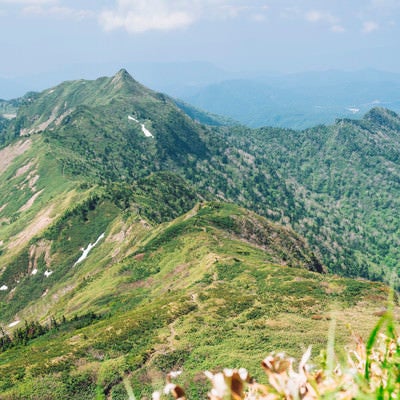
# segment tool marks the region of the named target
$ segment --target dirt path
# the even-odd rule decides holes
[[[176,350],[175,345],[175,341],[176,333],[175,326],[178,322],[178,319],[177,319],[174,321],[169,325],[170,333],[169,337],[167,339],[167,343],[170,350],[172,351]]]
[[[189,212],[188,212],[185,218],[186,221],[188,219],[191,218],[196,215],[200,208],[199,204],[198,204]]]
[[[147,365],[151,364],[154,359],[159,355],[163,355],[168,353],[169,352],[176,350],[175,342],[176,332],[175,327],[178,322],[179,322],[179,318],[178,318],[168,325],[170,332],[168,336],[160,338],[160,343],[158,343],[155,347],[154,351],[146,362]]]
[[[192,301],[196,304],[199,311],[201,311],[203,309],[204,305],[199,301],[198,297],[198,293],[193,293],[191,296]]]

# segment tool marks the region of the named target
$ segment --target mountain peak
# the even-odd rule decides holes
[[[364,118],[366,119],[375,121],[375,120],[391,118],[399,118],[399,117],[395,112],[390,110],[383,107],[375,107],[371,109],[366,113]]]
[[[125,68],[121,68],[117,73],[116,76],[123,76],[132,78],[131,76]]]
[[[133,81],[134,81],[134,78],[130,75],[126,69],[122,68],[116,73],[113,79],[114,80],[121,80],[128,81],[126,80]]]
[[[111,86],[113,90],[117,90],[118,91],[126,89],[131,92],[133,91],[137,91],[141,93],[147,93],[150,91],[138,82],[130,75],[126,69],[122,68],[112,77],[110,79]]]
[[[393,129],[398,129],[400,126],[400,119],[399,115],[392,111],[385,108],[379,107],[373,107],[366,115],[365,113],[364,119],[368,121],[377,125],[385,127],[389,127]]]

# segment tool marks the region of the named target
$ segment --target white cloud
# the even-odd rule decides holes
[[[38,5],[32,5],[23,8],[23,13],[27,15],[50,16],[66,19],[82,20],[86,18],[94,16],[94,12],[87,10],[83,10],[75,9],[67,7],[59,6],[54,6],[46,7]]]
[[[62,0],[0,0],[0,5],[2,4],[14,6],[20,12],[28,16],[47,16],[65,19],[70,19],[81,20],[95,15],[94,11],[91,11],[73,8],[62,5]]]
[[[372,21],[365,21],[363,24],[362,28],[362,32],[365,33],[371,33],[379,29],[379,26],[376,22]]]
[[[341,25],[333,25],[331,28],[332,31],[336,33],[342,33],[346,31],[346,29]]]
[[[242,0],[193,0],[189,1],[183,0],[117,0],[114,7],[104,10],[100,13],[99,18],[100,25],[106,30],[123,29],[131,33],[138,33],[153,30],[161,30],[165,31],[184,28],[192,24],[201,19],[223,19],[236,18],[246,13],[251,18],[266,11],[268,8],[265,4],[259,5],[249,4],[253,2]]]
[[[306,19],[310,22],[327,22],[331,24],[334,24],[338,22],[338,18],[328,12],[324,12],[316,10],[313,10],[306,13]]]
[[[99,19],[100,23],[105,30],[110,31],[115,29],[122,28],[131,33],[135,33],[144,32],[150,30],[167,30],[176,29],[188,26],[194,21],[194,17],[188,7],[183,7],[180,1],[173,0],[169,2],[158,0],[140,0],[134,1],[118,0],[116,7],[113,9],[103,11],[100,15]]]
[[[231,18],[235,18],[237,17],[244,12],[250,9],[250,7],[245,5],[224,5],[220,7],[221,15],[223,14],[227,17]]]
[[[311,11],[306,14],[306,19],[311,22],[317,22],[321,20],[322,18],[322,13],[318,11]]]
[[[14,5],[18,4],[23,5],[40,5],[53,4],[57,3],[57,0],[0,0],[0,4],[10,4]]]
[[[328,25],[330,30],[335,33],[342,33],[346,31],[346,30],[340,22],[339,18],[329,12],[327,12],[316,10],[311,10],[305,14],[306,20],[312,23],[319,23]]]
[[[266,13],[270,6],[264,5],[249,4],[249,2],[241,2],[244,4],[227,4],[235,2],[227,0],[223,2],[213,1],[209,1],[204,3],[202,11],[203,15],[208,14],[206,15],[211,16],[214,18],[224,19],[231,18],[236,18],[245,15],[249,16],[251,20],[265,19],[265,11]]]
[[[150,30],[168,30],[180,28],[190,25],[193,21],[192,15],[182,12],[158,13],[158,15],[139,15],[133,12],[129,12],[125,15],[124,15],[110,11],[104,11],[100,17],[100,22],[105,30],[110,31],[115,29],[122,28],[131,33],[135,33],[144,32]]]
[[[257,13],[259,14],[253,14],[251,17],[252,20],[256,22],[264,22],[267,18],[265,14]]]

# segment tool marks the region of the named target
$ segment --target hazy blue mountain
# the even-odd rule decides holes
[[[10,78],[0,77],[0,99],[5,99],[7,100],[23,96],[27,92],[34,86],[30,80],[26,80],[19,78]]]
[[[189,91],[180,96],[183,100],[195,106],[213,113],[225,115],[251,127],[272,126],[302,129],[320,124],[326,124],[333,123],[336,118],[348,117],[359,118],[373,106],[382,106],[396,111],[400,111],[400,75],[372,70],[364,70],[355,72],[330,71],[320,72],[311,72],[279,76],[229,80],[205,86],[194,93]]]
[[[400,111],[400,74],[368,69],[357,71],[341,71],[335,70],[282,74],[260,71],[229,71],[204,62],[173,63],[169,62],[161,63],[139,62],[126,65],[134,78],[153,90],[165,93],[185,103],[214,114],[218,114],[251,127],[269,126],[302,129],[321,124],[331,124],[338,118],[348,117],[359,118],[372,107],[380,106]],[[59,71],[50,71],[43,74],[0,80],[0,98],[10,99],[24,95],[28,89],[39,91],[55,85],[64,80],[94,79],[101,75],[111,75],[119,66],[114,64],[84,65],[77,64]]]

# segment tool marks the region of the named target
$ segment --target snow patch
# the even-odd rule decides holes
[[[36,275],[38,272],[37,268],[36,270],[35,268],[33,271],[32,269],[31,275]]]
[[[9,324],[8,327],[10,327],[10,328],[15,326],[19,324],[21,322],[18,320],[16,321],[15,321]]]
[[[14,113],[11,113],[7,114],[3,114],[2,116],[6,119],[10,120],[16,117],[16,114]]]
[[[4,285],[0,287],[0,291],[7,291],[8,289],[9,288],[5,285]]]
[[[49,270],[46,270],[44,273],[45,276],[48,277],[53,274],[53,271]]]
[[[346,109],[351,112],[353,114],[355,114],[359,112],[360,110],[359,108],[355,108],[351,107]]]
[[[145,128],[144,124],[141,124],[142,130],[142,131],[146,137],[154,137],[150,131],[146,128]]]
[[[146,137],[154,137],[152,133],[146,128],[144,124],[140,123],[137,119],[129,115],[128,114],[128,119],[138,123],[141,125],[142,131]]]
[[[94,244],[89,243],[89,244],[86,249],[82,249],[83,252],[81,256],[75,263],[73,266],[74,266],[83,261],[86,259],[89,253],[99,242],[99,241],[103,239],[105,235],[105,233],[102,233],[98,238]]]
[[[133,117],[129,115],[128,118],[128,119],[136,122],[139,123],[139,121]]]

